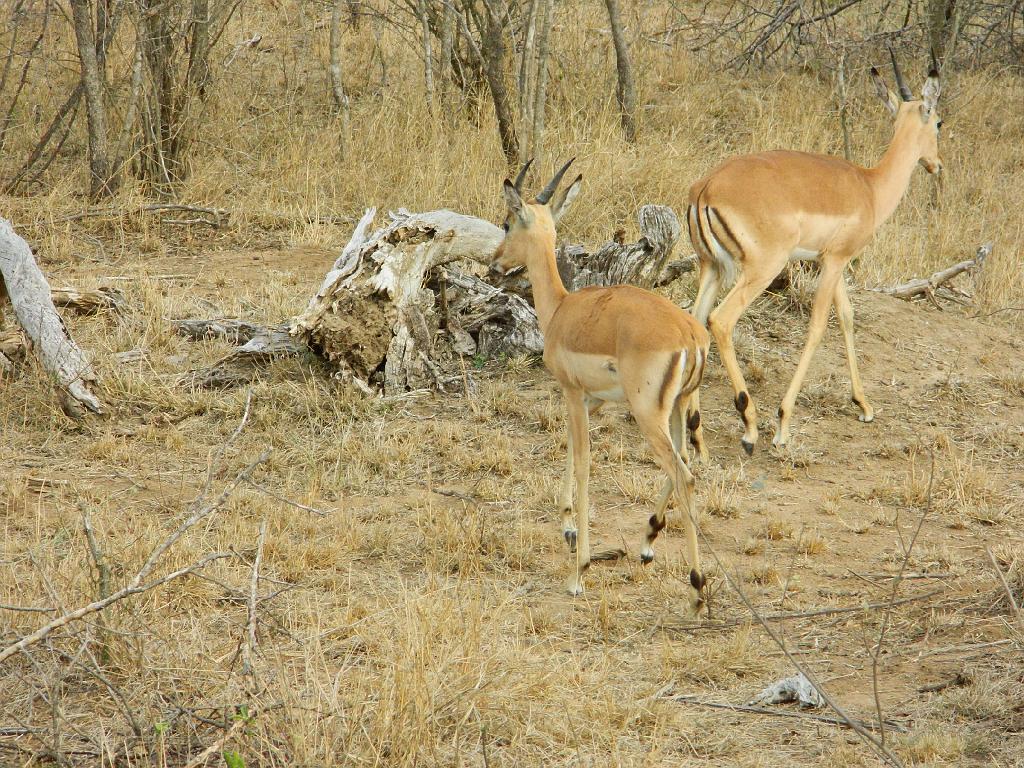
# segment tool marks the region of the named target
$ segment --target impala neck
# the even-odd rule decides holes
[[[911,176],[920,158],[920,153],[914,142],[915,134],[911,125],[905,120],[897,123],[892,141],[877,166],[867,171],[867,177],[874,190],[875,226],[879,226],[892,214],[907,190]]]
[[[555,253],[554,232],[550,239],[545,238],[544,247],[533,251],[527,261],[527,268],[540,328],[541,332],[546,334],[547,327],[559,305],[568,294],[558,271]]]

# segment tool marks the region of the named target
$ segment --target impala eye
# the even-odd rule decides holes
[[[936,124],[936,128],[938,132],[939,129],[940,131],[943,124],[942,120],[938,120]]]
[[[502,227],[505,233],[508,233],[509,229],[509,225],[507,221],[507,220],[502,223]]]

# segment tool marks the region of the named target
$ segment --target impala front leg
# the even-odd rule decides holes
[[[577,549],[577,529],[573,514],[573,495],[575,481],[574,472],[574,452],[571,426],[567,422],[567,440],[566,463],[561,482],[559,494],[559,509],[561,516],[562,535],[571,553],[575,553]]]
[[[567,440],[566,463],[561,482],[558,501],[561,518],[562,534],[571,553],[575,553],[577,549],[577,530],[573,514],[573,493],[575,482],[572,431],[567,422]],[[604,402],[587,394],[584,402],[589,416],[595,415]]]
[[[583,593],[583,575],[590,566],[588,485],[590,462],[589,418],[583,391],[565,389],[565,396],[567,408],[576,496],[576,524],[577,528],[576,567],[569,588],[571,594],[578,595]]]

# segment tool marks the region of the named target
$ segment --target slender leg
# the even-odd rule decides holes
[[[854,338],[854,318],[853,309],[848,296],[845,280],[841,275],[836,285],[834,303],[838,318],[840,327],[844,336],[847,359],[851,377],[852,401],[861,410],[860,421],[867,423],[873,421],[874,417],[873,409],[865,396],[856,358]]]
[[[693,494],[694,478],[686,464],[674,448],[670,425],[659,423],[658,414],[635,414],[638,424],[648,441],[657,463],[667,474],[683,516],[686,539],[687,561],[691,568],[690,581],[693,592],[693,606],[698,612],[703,604],[702,592],[705,582],[701,569],[697,538]],[[648,521],[645,532],[641,558],[646,564],[654,559],[653,543],[665,525],[665,507],[659,499],[658,507]]]
[[[756,273],[744,272],[722,302],[709,317],[709,327],[718,346],[720,355],[734,389],[734,404],[744,423],[745,431],[740,443],[748,455],[752,454],[758,435],[756,407],[747,390],[746,383],[736,357],[733,341],[734,328],[743,311],[770,283],[779,270],[773,270],[774,260],[765,260],[766,268]],[[778,260],[784,265],[785,256]]]
[[[590,565],[588,480],[590,465],[590,444],[588,426],[589,419],[583,391],[566,389],[565,391],[575,476],[577,540],[575,572],[570,583],[570,593],[577,596],[583,592],[583,575]]]
[[[575,481],[574,470],[572,429],[567,425],[567,441],[566,464],[563,474],[559,494],[559,511],[561,516],[563,537],[572,553],[576,552],[577,544],[577,530],[573,515],[573,493]],[[585,399],[585,405],[589,416],[594,415],[605,402],[587,395]]]
[[[781,447],[788,443],[790,422],[796,399],[814,354],[822,338],[827,325],[828,313],[833,301],[838,281],[847,260],[834,257],[822,259],[819,283],[813,304],[808,335],[798,366],[779,408],[777,430],[772,444]]]
[[[685,461],[686,459],[686,450],[682,433],[682,418],[677,401],[670,416],[669,427],[672,443],[677,451],[681,450]],[[666,479],[655,506],[653,521],[665,520],[667,508],[672,495],[674,486],[671,476]],[[653,561],[654,555],[652,545],[654,537],[648,536],[655,525],[649,521],[648,530],[641,548],[641,560],[645,565]],[[653,532],[655,537],[660,528]]]
[[[574,468],[572,431],[567,424],[567,439],[566,462],[559,493],[559,509],[561,516],[562,533],[571,553],[575,553],[577,548],[577,531],[573,514]]]

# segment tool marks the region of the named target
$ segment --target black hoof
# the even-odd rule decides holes
[[[703,575],[694,569],[691,569],[690,576],[690,582],[693,588],[699,592],[703,590],[706,584],[706,580]]]
[[[654,553],[641,553],[640,558],[642,564],[647,565],[653,562],[655,558]]]
[[[575,553],[577,549],[577,532],[573,530],[564,531],[564,537],[571,553]]]
[[[748,456],[752,456],[754,449],[754,444],[745,440],[741,440],[741,444],[744,450]]]

